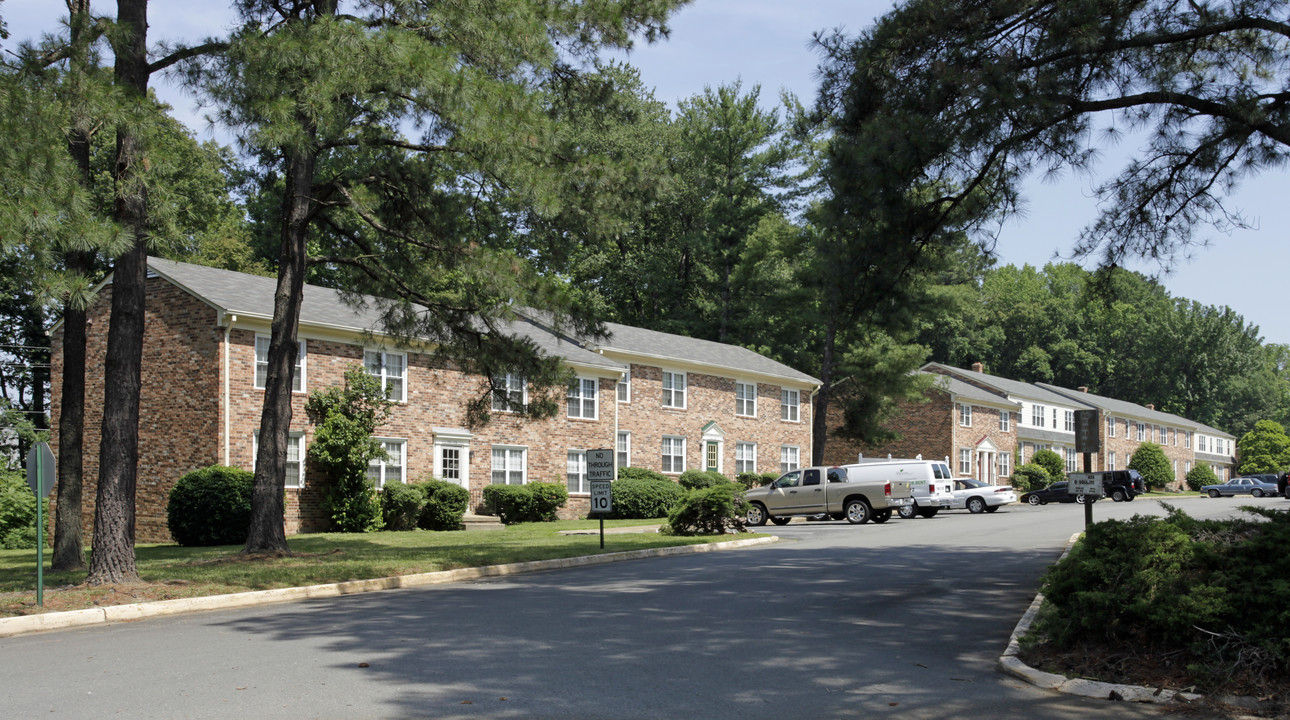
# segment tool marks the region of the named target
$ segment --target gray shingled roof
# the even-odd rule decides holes
[[[1074,397],[1116,416],[1129,416],[1157,423],[1189,428],[1209,434],[1218,435],[1229,438],[1233,436],[1225,432],[1175,414],[1149,409],[1139,404],[1099,395],[1043,383],[1037,383],[1043,387],[1067,396]]]
[[[157,258],[149,258],[148,264],[152,271],[220,310],[241,316],[265,319],[272,319],[276,279]],[[369,331],[378,336],[382,334],[378,298],[364,295],[365,302],[357,307],[346,303],[337,290],[306,284],[300,315],[301,326],[317,326],[357,332]],[[542,352],[579,365],[602,368],[616,372],[626,369],[624,365],[549,332],[526,319],[520,319],[506,327],[518,336],[530,339]]]
[[[962,378],[991,387],[1009,396],[1020,397],[1045,403],[1058,403],[1068,405],[1084,405],[1088,407],[1092,405],[1042,387],[1036,384],[1013,380],[980,372],[953,367],[940,363],[931,362],[924,365],[922,369],[927,372],[931,368],[941,368]]]
[[[597,345],[605,352],[617,351],[627,354],[663,360],[688,361],[728,369],[793,380],[806,384],[820,385],[820,380],[743,347],[656,331],[615,323],[605,323],[610,337]]]
[[[932,376],[937,387],[947,391],[958,397],[1016,408],[1020,408],[1020,404],[1012,401],[1001,393],[996,393],[962,381],[955,377],[932,372],[919,371],[926,375]]]

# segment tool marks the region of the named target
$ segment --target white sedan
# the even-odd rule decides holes
[[[970,513],[994,512],[1002,505],[1017,502],[1017,497],[1013,489],[1009,486],[997,486],[984,483],[971,479],[960,478],[954,480],[954,486],[952,492],[953,497],[951,509],[967,509]]]

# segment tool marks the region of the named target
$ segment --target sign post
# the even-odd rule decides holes
[[[1083,470],[1085,474],[1093,473],[1091,455],[1100,451],[1100,433],[1102,424],[1099,410],[1074,410],[1074,417],[1076,429],[1076,452],[1083,454]],[[1086,530],[1092,523],[1092,505],[1087,494],[1085,500],[1085,522]],[[1095,482],[1097,486],[1093,499],[1100,498],[1102,490],[1100,477],[1090,475],[1090,483]],[[1075,488],[1075,480],[1072,475],[1070,488]]]
[[[36,498],[37,577],[37,605],[43,607],[43,557],[44,533],[43,502],[53,488],[55,477],[55,461],[49,445],[41,440],[32,447],[26,457],[27,482]]]
[[[604,549],[604,517],[612,511],[612,505],[611,484],[615,474],[614,462],[615,458],[613,449],[586,450],[588,477],[591,494],[591,501],[590,512],[597,515],[600,521],[600,548]]]

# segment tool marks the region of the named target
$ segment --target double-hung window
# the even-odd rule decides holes
[[[617,463],[618,468],[631,467],[631,433],[627,431],[617,431],[616,445]]]
[[[1115,418],[1111,416],[1107,416],[1107,437],[1113,438],[1116,437],[1116,427],[1117,423]]]
[[[1064,420],[1064,428],[1066,432],[1074,432],[1075,428],[1074,419],[1074,411],[1065,409],[1063,418]]]
[[[997,472],[1000,477],[1008,477],[1010,473],[1011,454],[1006,452],[1002,452],[997,455],[998,461],[997,466]]]
[[[521,485],[525,483],[526,473],[526,447],[492,446],[491,479],[492,484],[498,484]]]
[[[959,404],[959,425],[963,427],[972,427],[972,406],[969,404]]]
[[[681,372],[662,371],[662,407],[681,409],[686,409],[686,374]]]
[[[292,432],[287,436],[286,454],[285,487],[291,489],[303,488],[305,479],[304,475],[305,441],[303,433]],[[258,459],[258,430],[253,435],[252,464],[254,469]]]
[[[379,379],[388,399],[398,402],[406,402],[406,355],[402,353],[387,352],[379,350],[364,350],[364,367],[367,373],[373,377]]]
[[[781,420],[792,422],[799,422],[800,398],[800,394],[798,390],[781,389]]]
[[[569,493],[589,493],[589,487],[587,477],[587,465],[585,451],[575,450],[568,450],[567,455],[566,473],[567,481],[567,489]]]
[[[756,443],[737,442],[735,446],[735,473],[753,473],[757,472],[756,465]]]
[[[595,420],[597,416],[597,380],[593,378],[575,378],[568,386],[567,404],[568,417]]]
[[[1045,407],[1037,404],[1032,406],[1032,426],[1035,427],[1040,428],[1044,427]]]
[[[679,474],[685,472],[685,437],[663,436],[661,443],[662,465],[662,472],[669,474]]]
[[[1000,411],[1000,431],[1005,432],[1009,432],[1011,423],[1011,413],[1007,410]]]
[[[492,377],[492,410],[500,412],[518,412],[522,411],[526,402],[526,385],[524,377],[515,373],[508,373],[503,376]]]
[[[1136,425],[1136,437],[1139,442],[1144,442],[1147,440],[1146,431],[1146,427],[1147,427],[1145,423],[1137,422]]]
[[[1114,451],[1110,451],[1108,454],[1107,465],[1107,470],[1112,471],[1116,470],[1117,460],[1117,453]]]
[[[406,440],[390,439],[378,439],[387,455],[385,459],[374,459],[370,462],[367,474],[369,479],[373,481],[374,486],[379,489],[391,482],[405,482],[404,472],[406,465]]]
[[[631,372],[629,367],[624,373],[622,378],[619,381],[616,386],[617,401],[621,403],[627,403],[631,401]]]
[[[755,417],[757,413],[756,403],[757,401],[757,387],[755,383],[745,383],[736,381],[735,386],[735,414],[740,416]]]
[[[972,475],[972,450],[969,448],[960,448],[959,470],[960,475]]]
[[[255,335],[255,365],[254,388],[261,389],[266,388],[267,380],[269,347],[271,338],[266,335]],[[303,392],[306,385],[306,341],[302,339],[298,341],[298,352],[294,367],[292,386],[292,392]]]
[[[800,466],[800,448],[797,446],[781,446],[780,451],[780,470],[781,474],[797,470]]]
[[[1073,448],[1064,448],[1065,460],[1065,469],[1067,473],[1078,471],[1077,463],[1078,455]]]

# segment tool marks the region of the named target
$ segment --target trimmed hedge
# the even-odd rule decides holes
[[[689,490],[702,489],[732,482],[728,478],[716,471],[691,469],[681,473],[677,483],[684,489]]]
[[[618,479],[611,484],[611,491],[613,507],[612,517],[622,519],[653,519],[667,516],[670,510],[680,501],[684,491],[674,482],[660,473],[645,468],[619,468]]]
[[[736,482],[746,490],[768,485],[779,477],[779,474],[767,472],[768,473],[739,473],[736,478]]]
[[[490,485],[484,488],[483,497],[486,508],[500,519],[505,524],[524,522],[553,521],[559,508],[567,502],[567,490],[564,485],[557,483],[534,482],[526,485]]]
[[[1017,489],[1024,491],[1036,490],[1047,486],[1052,479],[1047,470],[1042,466],[1031,462],[1015,469],[1010,478],[1010,484]]]
[[[443,480],[433,479],[417,484],[423,494],[424,500],[416,525],[423,529],[437,531],[463,530],[464,526],[462,519],[469,506],[470,492],[463,487]]]
[[[381,506],[384,528],[391,531],[406,531],[416,529],[425,501],[425,494],[421,486],[399,482],[391,482],[386,484],[381,493]]]
[[[242,544],[246,542],[251,518],[251,500],[254,476],[251,472],[238,468],[216,465],[191,471],[183,476],[170,491],[167,506],[167,522],[170,533],[177,543],[186,546],[210,546]]]

